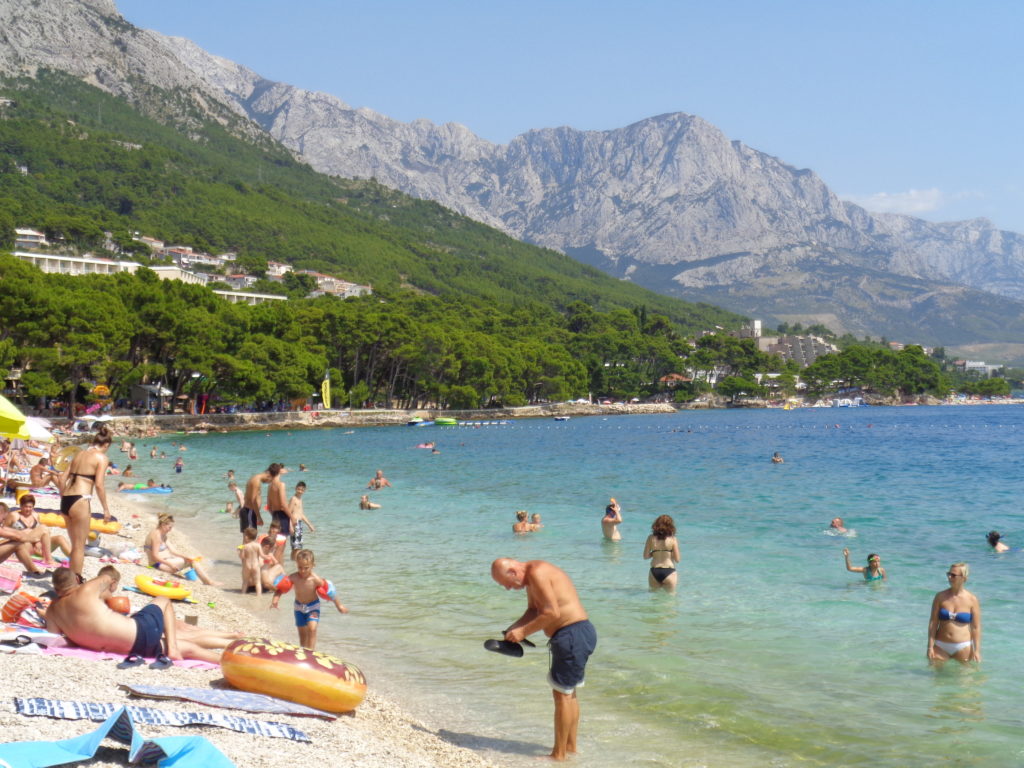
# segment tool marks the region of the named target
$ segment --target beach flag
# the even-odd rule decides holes
[[[324,409],[330,409],[331,405],[331,390],[329,369],[327,369],[321,386],[321,392]]]

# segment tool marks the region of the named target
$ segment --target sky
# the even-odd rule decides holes
[[[116,0],[123,17],[137,26],[191,39],[210,52],[238,62],[269,79],[336,96],[354,107],[367,107],[395,119],[461,123],[483,138],[499,144],[531,129],[568,125],[581,130],[609,130],[660,114],[680,111],[702,117],[732,139],[818,174],[836,194],[874,211],[904,213],[939,222],[986,217],[1001,228],[1024,233],[1024,44],[1024,2],[1006,0],[598,0]]]

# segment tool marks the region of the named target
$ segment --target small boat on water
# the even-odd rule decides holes
[[[424,418],[416,416],[412,418],[408,421],[406,423],[407,426],[418,426],[424,424]]]
[[[554,419],[556,421],[566,421],[570,420],[571,417],[567,415],[562,415],[564,416],[555,416]]]

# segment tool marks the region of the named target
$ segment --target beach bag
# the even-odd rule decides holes
[[[20,569],[4,565],[0,565],[0,591],[13,594],[21,588],[22,572]]]
[[[45,624],[37,612],[36,607],[40,599],[26,592],[18,592],[6,601],[0,611],[0,616],[4,623],[43,628]]]

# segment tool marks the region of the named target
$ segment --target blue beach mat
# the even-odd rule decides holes
[[[92,759],[104,739],[109,738],[130,745],[129,760],[130,764],[156,763],[159,768],[235,768],[234,764],[208,740],[200,736],[176,737],[163,737],[146,740],[137,732],[128,707],[119,707],[95,730],[77,737],[56,741],[35,741],[0,744],[0,761],[10,768],[46,768],[72,763],[80,763]]]
[[[147,707],[126,706],[126,710],[134,722],[145,724],[177,727],[195,725],[220,727],[244,733],[273,738],[285,738],[301,742],[311,742],[310,738],[302,731],[287,724],[263,721],[216,712],[177,712]],[[28,716],[42,716],[70,720],[86,719],[98,722],[103,720],[119,709],[120,705],[109,703],[64,701],[40,698],[24,698],[14,697],[16,713]]]
[[[120,688],[136,696],[148,698],[184,700],[215,707],[240,710],[250,712],[315,717],[331,720],[336,720],[339,715],[265,695],[230,689],[177,687],[129,684],[119,684]]]

